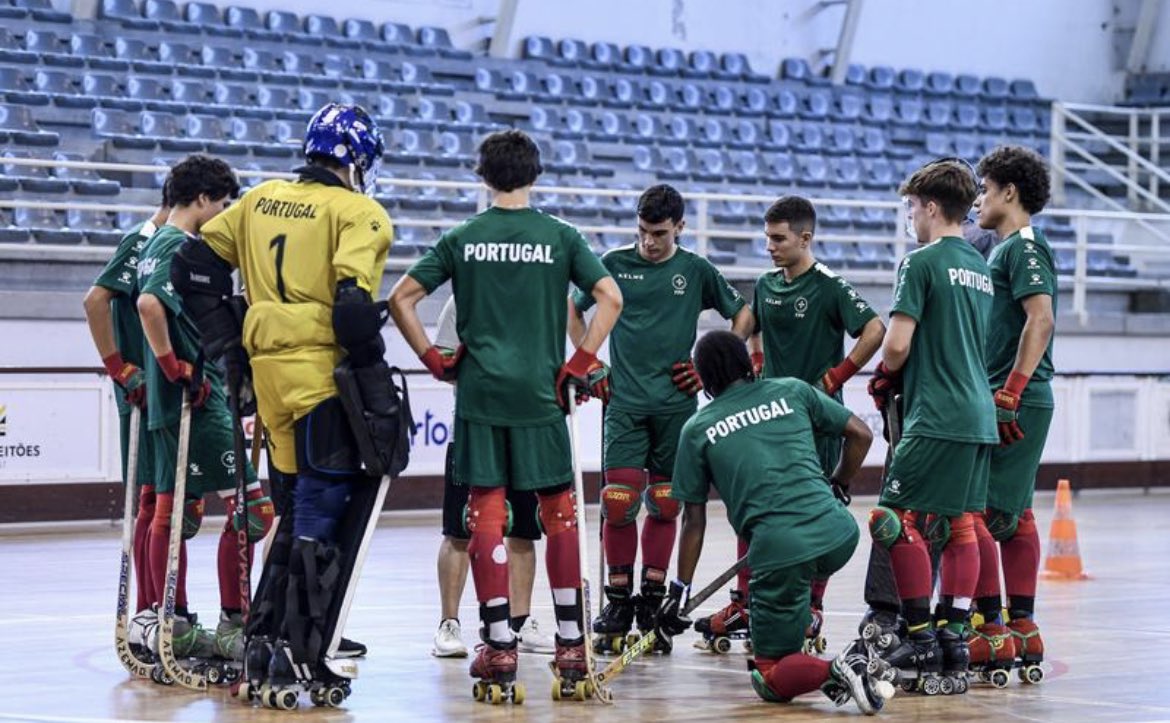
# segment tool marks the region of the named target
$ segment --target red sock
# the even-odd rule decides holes
[[[1040,541],[1032,509],[1027,509],[1021,516],[1014,536],[1003,543],[1002,552],[1006,592],[1008,596],[1035,597],[1040,559]]]
[[[140,611],[160,601],[153,599],[153,584],[147,559],[149,534],[155,507],[155,494],[153,485],[143,485],[139,491],[139,505],[134,524],[133,551],[133,561],[137,598],[136,611]]]
[[[998,545],[987,529],[984,514],[974,514],[975,531],[980,560],[979,575],[974,594],[975,598],[1001,598],[1000,579],[1000,565]]]
[[[220,592],[221,608],[227,610],[242,610],[242,592],[240,581],[240,553],[238,532],[234,529],[233,520],[236,506],[234,496],[225,500],[225,505],[227,518],[219,540],[217,555],[218,580]],[[249,544],[248,561],[251,562],[253,546]]]
[[[501,598],[507,599],[509,591],[506,547],[502,541],[507,522],[507,513],[505,505],[506,491],[504,487],[493,488],[471,487],[468,506],[468,527],[472,530],[468,547],[471,569],[479,603]]]
[[[148,544],[148,564],[154,592],[154,599],[161,603],[163,599],[165,588],[170,529],[170,519],[174,499],[172,493],[156,493],[155,512],[151,523]],[[180,547],[180,555],[177,579],[176,602],[177,607],[185,608],[187,604],[186,591],[186,542],[182,541]]]
[[[635,563],[638,547],[637,512],[641,504],[641,496],[646,483],[644,470],[632,468],[614,468],[605,471],[605,486],[602,491],[602,502],[605,519],[603,527],[603,542],[607,566],[632,568]]]
[[[677,523],[675,519],[658,519],[654,517],[647,517],[642,530],[641,541],[644,567],[665,571],[669,566],[671,554],[673,550],[677,528]]]
[[[925,541],[915,525],[916,513],[908,511],[901,511],[903,533],[890,548],[891,562],[900,598],[904,601],[924,598],[929,600],[932,592],[932,570],[929,552]]]
[[[622,526],[613,525],[607,519],[603,527],[603,543],[605,550],[607,566],[611,568],[620,567],[633,567],[636,558],[638,545],[638,531],[636,521]]]
[[[940,595],[953,597],[955,608],[969,609],[980,574],[980,558],[972,513],[964,513],[951,519],[951,530],[950,537],[943,551],[940,576]]]
[[[778,660],[756,657],[755,662],[769,688],[777,695],[787,700],[818,689],[829,679],[831,662],[801,653],[792,653]]]
[[[745,564],[737,574],[737,580],[738,590],[746,600],[749,590],[749,584],[751,573],[749,566]],[[737,559],[742,559],[748,554],[749,544],[744,538],[740,537],[737,540]]]
[[[827,578],[823,579],[813,579],[811,582],[811,606],[818,609],[823,609],[823,601],[828,582]]]

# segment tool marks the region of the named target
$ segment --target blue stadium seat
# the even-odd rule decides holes
[[[609,141],[622,141],[632,138],[633,133],[629,120],[625,114],[611,110],[605,110],[593,115],[594,126],[588,135],[592,140]]]
[[[103,178],[94,170],[63,167],[57,167],[52,171],[55,178],[66,182],[75,194],[90,196],[114,196],[120,194],[121,184],[116,181]],[[81,161],[85,160],[80,154],[56,152],[52,155],[54,160],[67,161]]]
[[[543,61],[550,61],[557,57],[556,48],[553,42],[550,38],[543,36],[529,36],[524,39],[522,46],[522,58]]]
[[[119,37],[114,42],[114,51],[115,57],[128,62],[134,70],[141,73],[164,74],[170,74],[174,71],[170,66],[159,62],[156,49],[145,41],[137,38]]]
[[[677,85],[673,105],[676,109],[684,112],[695,113],[701,109],[704,97],[703,92],[697,84],[692,82],[684,82]]]
[[[621,108],[628,108],[633,106],[637,101],[638,90],[634,83],[628,78],[618,76],[608,83],[608,97],[602,98],[602,104],[610,107]],[[584,98],[581,100],[589,100]]]
[[[141,102],[127,100],[125,94],[125,89],[119,81],[118,76],[104,73],[86,73],[82,78],[82,89],[86,96],[93,98],[100,104],[107,107],[123,107],[131,109],[141,109]]]
[[[615,43],[607,42],[594,42],[590,47],[590,57],[597,67],[604,69],[608,69],[625,66],[621,50]]]
[[[0,19],[25,20],[29,14],[27,9],[12,5],[10,1],[0,2]]]
[[[977,128],[979,124],[979,111],[978,106],[973,103],[964,103],[960,102],[955,106],[951,126],[954,130],[965,131],[971,131]]]
[[[831,159],[830,164],[830,171],[829,184],[832,188],[853,190],[861,187],[862,169],[860,162],[852,156],[844,156]]]
[[[790,139],[792,148],[798,151],[809,152],[818,152],[824,147],[824,135],[821,124],[809,123],[796,125]]]
[[[870,69],[868,78],[866,84],[871,90],[881,92],[887,92],[893,90],[896,77],[895,71],[890,66],[875,66]]]
[[[26,78],[23,69],[7,66],[0,66],[0,93],[7,102],[25,105],[49,105],[50,97],[44,93],[32,90],[29,82]]]
[[[832,102],[832,94],[827,90],[814,90],[802,95],[798,112],[801,118],[812,120],[822,120],[827,118]]]
[[[557,44],[557,58],[567,64],[573,66],[581,65],[590,59],[590,54],[588,46],[584,41],[578,39],[566,38],[560,40]]]
[[[653,74],[669,76],[679,75],[686,64],[686,58],[684,54],[681,50],[674,48],[664,48],[658,50],[655,55],[655,63],[649,67],[649,71]]]
[[[346,36],[337,20],[331,16],[320,14],[308,14],[303,21],[303,29],[307,34],[321,37],[325,43],[333,47],[352,49],[362,48],[362,43]]]
[[[48,166],[18,165],[4,162],[1,167],[6,178],[17,181],[22,191],[33,194],[42,193],[64,193],[69,191],[69,184],[66,180],[54,178]],[[2,158],[30,158],[33,154],[23,151],[5,150]]]
[[[952,114],[949,101],[933,100],[926,104],[921,120],[922,125],[928,128],[941,129],[950,127]]]
[[[748,150],[754,150],[759,144],[761,132],[758,123],[746,118],[739,118],[729,120],[727,145],[732,148],[738,148]]]
[[[868,74],[864,66],[856,63],[852,63],[847,66],[844,81],[844,85],[858,87],[867,85]]]
[[[164,40],[159,42],[158,49],[158,57],[160,62],[171,66],[180,74],[189,75],[194,68],[203,71],[210,70],[202,67],[202,53],[188,43]],[[214,77],[213,73],[210,77]]]
[[[641,84],[640,93],[638,100],[638,104],[642,107],[649,109],[658,109],[669,105],[671,92],[669,87],[666,82],[658,79],[651,79]]]
[[[32,146],[56,146],[60,139],[59,134],[40,130],[30,111],[26,106],[18,105],[0,105],[0,132],[4,133],[13,141],[18,144]]]
[[[385,45],[376,27],[372,21],[358,18],[349,18],[342,23],[342,34],[349,39],[368,49],[381,50],[390,50]]]
[[[881,129],[874,127],[866,127],[858,130],[857,147],[857,152],[862,155],[869,156],[880,156],[884,155],[887,149],[887,144],[886,137]]]
[[[24,49],[31,53],[35,53],[40,63],[44,65],[71,67],[80,67],[84,65],[84,61],[70,54],[69,40],[50,30],[35,28],[31,28],[25,31],[24,42]]]
[[[1011,98],[1017,101],[1031,102],[1040,100],[1039,95],[1033,81],[1026,79],[1015,79],[1010,82],[1009,90]]]
[[[630,69],[631,72],[647,72],[651,65],[655,62],[652,51],[646,46],[642,45],[632,45],[626,47],[623,54],[625,63]]]
[[[797,114],[799,103],[797,96],[792,90],[786,89],[780,89],[773,98],[773,102],[771,106],[772,114],[781,117],[791,117]]]
[[[1030,108],[1024,107],[1012,107],[1009,112],[1010,127],[1013,133],[1026,134],[1032,134],[1037,132],[1039,128],[1036,112]]]
[[[824,206],[818,214],[817,221],[818,226],[822,226],[828,229],[840,230],[849,228],[852,224],[853,212],[851,207],[835,204]]]
[[[715,147],[723,145],[726,141],[727,132],[723,122],[716,118],[712,117],[705,117],[696,121],[695,126],[696,132],[695,145],[702,147]]]
[[[80,86],[80,80],[75,72],[43,69],[38,71],[34,77],[34,86],[39,92],[47,94],[56,106],[64,108],[93,108],[96,104],[96,99],[83,95]]]
[[[729,76],[732,80],[741,78],[750,82],[770,82],[769,77],[754,73],[745,54],[734,52],[724,53],[720,56],[720,65],[724,76]]]
[[[725,167],[725,158],[722,152],[714,148],[700,148],[693,151],[692,172],[691,176],[694,180],[710,182],[724,182],[727,178]]]
[[[415,39],[413,31],[409,26],[402,23],[390,22],[386,22],[382,24],[380,31],[382,40],[389,45],[404,49],[415,45]]]
[[[828,131],[825,135],[825,145],[824,149],[825,153],[832,155],[850,155],[854,153],[855,149],[855,134],[853,130],[850,126],[842,125],[835,125],[827,127]]]
[[[155,110],[165,110],[173,112],[183,112],[187,109],[182,104],[172,102],[169,92],[171,83],[168,82],[165,87],[161,78],[146,76],[130,76],[126,84],[126,96],[131,99],[141,101],[144,108]]]
[[[296,95],[296,106],[301,110],[311,114],[315,113],[324,106],[329,103],[334,102],[335,97],[335,93],[325,90],[306,87],[297,88]]]
[[[558,103],[568,99],[575,94],[576,89],[575,84],[568,80],[566,75],[560,72],[549,72],[539,75],[539,96],[547,102]]]
[[[146,19],[157,22],[161,27],[163,31],[188,34],[198,34],[202,31],[199,26],[185,20],[176,3],[171,0],[144,0],[142,14]]]
[[[224,22],[229,28],[240,32],[252,39],[264,40],[278,42],[283,40],[281,34],[267,29],[256,8],[235,6],[227,6],[224,11]]]
[[[418,29],[416,37],[419,47],[425,50],[437,52],[441,57],[460,60],[470,60],[474,57],[471,52],[455,48],[446,29],[432,26],[423,26]]]
[[[983,119],[982,128],[986,131],[997,133],[1005,131],[1008,126],[1008,118],[1006,109],[1001,106],[985,106],[983,109]]]
[[[925,77],[922,71],[917,69],[907,68],[898,73],[895,83],[895,90],[901,93],[912,95],[918,95],[922,93],[925,87]]]
[[[442,165],[469,165],[475,161],[475,144],[470,134],[450,131],[442,131],[435,134],[432,139],[432,156],[433,162]]]
[[[291,157],[297,150],[296,146],[279,142],[273,132],[273,126],[258,118],[245,118],[235,117],[230,120],[225,129],[227,137],[239,144],[245,145],[255,156],[286,158]]]
[[[780,150],[788,148],[791,141],[791,130],[788,124],[782,121],[776,120],[769,120],[766,125],[767,129],[767,136],[764,140],[763,146],[768,149]]]
[[[736,99],[736,95],[733,89],[726,85],[721,84],[708,88],[703,109],[708,113],[724,115],[733,113],[735,111]]]
[[[636,138],[646,142],[653,143],[664,133],[660,119],[657,116],[639,112],[635,112],[633,116],[632,128],[633,134]]]
[[[706,78],[710,78],[719,69],[718,60],[713,52],[702,50],[696,50],[689,53],[687,70],[695,77]]]
[[[736,115],[755,116],[762,115],[766,112],[768,105],[768,95],[762,88],[753,86],[743,89],[739,107],[735,109]]]
[[[50,245],[77,245],[83,242],[84,234],[80,231],[65,228],[65,220],[62,213],[52,210],[36,208],[16,208],[13,212],[13,218],[15,226],[29,229],[36,243]]]
[[[40,57],[35,53],[25,51],[20,38],[14,35],[6,26],[0,25],[0,61],[24,64],[36,64],[40,62]]]
[[[748,150],[734,150],[728,152],[728,168],[729,178],[734,181],[746,183],[754,183],[761,176],[761,166],[759,158],[755,152]]]
[[[953,150],[949,134],[933,132],[935,133],[926,133],[924,146],[926,153],[934,157],[943,157],[953,155]]]
[[[324,44],[324,38],[317,36],[311,35],[304,31],[302,20],[294,12],[281,10],[268,10],[265,19],[265,25],[266,29],[279,35],[284,41],[298,44],[318,46]]]
[[[98,7],[98,18],[120,22],[123,27],[141,30],[157,30],[159,26],[158,21],[144,19],[136,0],[100,0]]]
[[[894,104],[893,100],[890,96],[875,94],[868,97],[864,111],[863,120],[868,123],[876,125],[884,125],[891,122],[894,116]]]
[[[225,23],[223,15],[217,5],[209,2],[187,2],[184,8],[183,16],[186,21],[200,27],[206,35],[222,37],[243,37],[243,31],[239,28],[228,27]]]
[[[115,220],[112,214],[108,212],[83,209],[71,209],[66,210],[65,217],[66,228],[84,233],[85,242],[89,245],[114,247],[119,244],[123,235],[121,230],[115,226]]]
[[[997,77],[988,77],[983,80],[982,89],[982,94],[984,98],[995,100],[1002,100],[1007,98],[1010,91],[1008,83],[1005,79]]]
[[[830,109],[830,115],[834,121],[852,123],[860,121],[865,107],[865,98],[861,93],[850,91],[834,93],[834,102]]]
[[[659,140],[661,143],[682,145],[692,143],[696,134],[694,123],[689,117],[675,114],[669,117],[664,124],[666,132],[666,136]]]
[[[797,158],[798,169],[798,183],[804,187],[817,188],[825,187],[829,178],[829,171],[828,164],[822,156],[816,155],[804,155]]]
[[[31,236],[27,229],[17,227],[13,219],[13,210],[6,208],[0,208],[0,243],[31,243]],[[14,190],[17,185],[14,181],[8,182],[0,175],[0,189],[5,191]]]
[[[73,33],[70,39],[70,49],[73,56],[83,58],[91,70],[102,70],[125,71],[130,67],[128,62],[114,58],[114,52],[112,44],[106,42],[104,38],[94,34],[80,33]]]
[[[55,10],[50,0],[11,0],[14,8],[27,10],[33,21],[56,23],[72,23],[74,17],[68,12]]]
[[[955,87],[955,77],[949,73],[936,71],[928,74],[923,89],[926,94],[936,96],[948,96],[954,93]]]
[[[968,74],[960,74],[955,77],[953,92],[955,96],[967,99],[977,99],[981,94],[982,84],[978,77]]]
[[[786,80],[804,83],[812,85],[824,85],[828,83],[828,79],[817,77],[814,75],[807,62],[802,58],[786,58],[782,60],[781,69],[781,77]]]
[[[186,79],[174,78],[170,84],[170,97],[173,102],[185,105],[195,112],[211,112],[215,105],[229,106],[229,110],[221,108],[220,112],[232,112],[236,109],[230,107],[241,105],[245,99],[250,99],[254,105],[254,98],[251,94],[253,88],[249,86],[216,83],[210,86],[204,81],[197,79]]]
[[[864,161],[863,166],[862,184],[866,189],[881,190],[889,190],[896,184],[894,166],[887,160],[883,158],[875,158]]]
[[[143,137],[153,140],[162,150],[185,153],[203,151],[205,146],[202,142],[185,137],[180,126],[179,120],[173,113],[157,111],[142,111],[139,116],[139,128]]]
[[[895,124],[905,126],[916,126],[922,123],[924,107],[923,102],[919,100],[911,98],[900,98],[895,103],[895,113],[892,119]]]

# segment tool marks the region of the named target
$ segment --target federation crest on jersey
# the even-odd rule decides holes
[[[803,296],[796,299],[794,306],[797,318],[802,318],[808,309],[809,301]]]
[[[681,274],[675,274],[672,278],[672,285],[675,295],[681,295],[685,294],[688,282],[685,276]]]
[[[229,450],[222,453],[220,460],[225,469],[234,472],[235,466],[235,454],[233,450]]]

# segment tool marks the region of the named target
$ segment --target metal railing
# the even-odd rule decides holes
[[[1068,218],[1073,229],[1074,241],[1049,241],[1055,252],[1071,250],[1074,262],[1072,273],[1060,276],[1062,288],[1073,288],[1072,312],[1084,323],[1088,320],[1087,295],[1088,289],[1170,289],[1170,271],[1157,272],[1159,262],[1170,268],[1170,213],[1138,213],[1121,208],[1106,210],[1047,208],[1041,218]],[[686,234],[694,238],[696,253],[709,256],[715,240],[752,241],[756,248],[745,263],[738,255],[736,264],[720,268],[731,279],[751,279],[773,267],[763,250],[762,207],[758,223],[732,225],[715,223],[713,215],[727,204],[768,204],[776,199],[772,196],[705,192],[683,193],[691,206]],[[834,207],[878,209],[885,216],[884,230],[871,233],[817,233],[818,242],[890,246],[896,259],[902,258],[913,243],[903,232],[902,205],[898,200],[849,199],[812,197],[825,226],[825,210]],[[0,243],[0,260],[97,260],[107,258],[113,251],[106,247]],[[488,206],[488,194],[481,184],[463,181],[379,177],[378,189],[429,189],[428,193],[451,192],[475,196],[479,210]],[[156,206],[128,203],[0,199],[0,207],[152,214]],[[75,161],[32,158],[4,158],[5,164],[128,173],[165,174],[170,168],[160,165]],[[1097,252],[1128,255],[1139,270],[1152,263],[1155,273],[1130,279],[1090,274],[1090,254]],[[638,197],[639,191],[611,188],[585,188],[539,185],[533,190],[538,203],[541,194],[618,199]],[[463,218],[395,216],[393,220],[397,227],[442,229],[456,226]],[[841,273],[855,282],[893,283],[893,268],[866,269],[844,268]],[[630,225],[584,224],[576,226],[585,234],[629,235],[634,240],[634,211],[631,205],[628,209]],[[239,169],[241,178],[294,178],[292,173]],[[386,269],[401,272],[413,262],[411,258],[389,257]],[[1090,243],[1095,232],[1127,240],[1105,244]]]

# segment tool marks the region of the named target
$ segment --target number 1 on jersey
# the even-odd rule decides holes
[[[287,302],[282,272],[286,235],[280,234],[273,238],[270,242],[270,248],[275,247],[276,249],[275,261],[277,289],[282,302]]]

